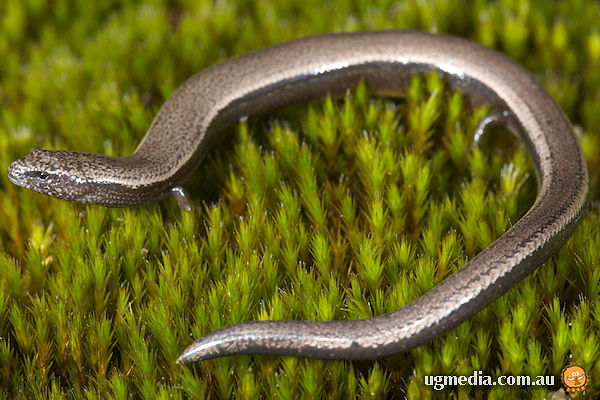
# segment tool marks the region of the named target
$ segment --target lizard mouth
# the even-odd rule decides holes
[[[8,168],[7,173],[8,177],[12,183],[18,186],[25,187],[25,185],[23,181],[23,175],[21,169],[18,164],[18,160],[10,164]]]

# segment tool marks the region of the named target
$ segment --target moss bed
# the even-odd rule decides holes
[[[600,396],[600,226],[600,8],[595,1],[552,2],[541,0],[465,1],[422,0],[392,1],[208,1],[174,0],[133,1],[6,0],[0,1],[0,224],[0,398],[449,398],[544,398],[561,389],[560,372],[571,361],[583,366],[591,377],[586,398]],[[62,202],[15,187],[4,173],[10,162],[36,148],[66,149],[122,156],[131,154],[163,102],[187,77],[221,60],[282,41],[319,33],[378,29],[417,29],[459,35],[497,49],[521,63],[542,82],[572,120],[590,168],[591,192],[587,215],[571,239],[551,260],[501,298],[451,332],[415,350],[386,359],[351,363],[268,356],[227,357],[186,366],[175,365],[179,353],[195,338],[226,325],[260,319],[359,319],[395,310],[425,293],[505,232],[534,203],[536,179],[524,146],[503,129],[494,130],[475,151],[468,151],[476,124],[487,110],[468,110],[461,94],[447,92],[438,76],[415,77],[403,101],[376,99],[361,84],[345,98],[292,107],[238,124],[210,154],[186,187],[194,205],[193,213],[182,213],[174,200],[132,209],[110,209]],[[555,375],[555,386],[449,387],[439,392],[424,384],[425,375],[470,375],[478,369],[489,375]]]

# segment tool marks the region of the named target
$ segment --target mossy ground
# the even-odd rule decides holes
[[[468,110],[459,94],[446,93],[436,75],[414,80],[404,101],[371,99],[361,86],[345,99],[300,106],[250,120],[232,130],[231,140],[215,149],[188,185],[195,206],[193,214],[180,213],[174,201],[133,209],[109,209],[64,203],[15,187],[0,173],[0,397],[66,398],[207,398],[404,398],[541,398],[560,388],[559,371],[570,362],[577,362],[592,375],[587,395],[596,398],[600,391],[600,302],[600,210],[600,10],[594,1],[335,1],[133,1],[4,0],[0,4],[0,171],[34,148],[67,149],[122,156],[132,152],[163,102],[182,81],[201,69],[228,57],[289,39],[317,33],[374,29],[419,29],[457,34],[502,50],[536,75],[574,122],[590,168],[592,205],[569,243],[546,264],[503,297],[447,335],[407,353],[383,360],[353,363],[260,356],[229,357],[181,367],[174,361],[193,339],[225,325],[259,319],[358,319],[393,311],[426,292],[501,235],[533,202],[536,181],[523,146],[500,128],[469,153],[473,130],[485,110]],[[476,369],[492,375],[556,375],[555,387],[451,387],[438,392],[424,385],[425,374],[469,375]]]

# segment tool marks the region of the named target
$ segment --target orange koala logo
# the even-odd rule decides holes
[[[567,366],[562,370],[561,377],[563,384],[566,388],[566,392],[574,392],[585,391],[586,387],[588,383],[588,376],[586,372],[583,368],[576,364],[572,364]]]

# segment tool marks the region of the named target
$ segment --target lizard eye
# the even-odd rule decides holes
[[[37,172],[36,177],[41,180],[46,180],[48,178],[48,174],[46,172],[40,171],[41,172]]]

